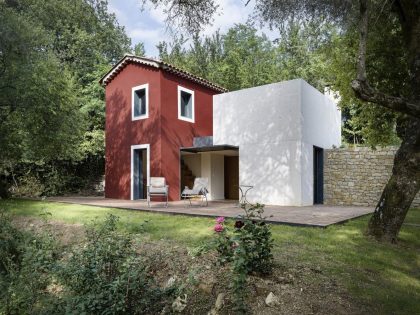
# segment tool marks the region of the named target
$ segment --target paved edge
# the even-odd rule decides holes
[[[36,201],[42,201],[62,203],[71,204],[77,204],[95,207],[104,208],[111,208],[123,210],[134,211],[140,211],[161,214],[175,215],[179,215],[195,217],[199,217],[214,218],[220,215],[203,214],[179,213],[181,212],[163,211],[153,210],[153,208],[145,209],[140,209],[125,207],[96,205],[87,203],[64,201],[50,200],[46,199],[42,200],[38,199],[30,199]],[[317,224],[303,223],[283,221],[275,221],[267,219],[266,222],[271,224],[292,226],[299,227],[326,228],[332,225],[340,225],[350,221],[364,216],[371,215],[371,213],[367,213],[365,214],[361,214],[354,217],[345,219],[329,224]],[[235,218],[237,217],[231,216],[224,216],[230,218]]]

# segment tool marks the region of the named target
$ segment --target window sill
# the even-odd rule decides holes
[[[195,120],[191,118],[181,117],[183,116],[178,116],[178,119],[184,121],[192,123],[195,123]]]
[[[148,118],[148,115],[144,115],[140,116],[132,117],[132,121],[143,120]]]

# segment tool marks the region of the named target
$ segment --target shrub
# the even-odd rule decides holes
[[[17,197],[33,197],[57,195],[61,194],[72,193],[88,192],[89,194],[96,193],[96,185],[101,181],[104,170],[104,160],[103,156],[90,156],[83,160],[76,162],[61,160],[35,163],[27,162],[21,162],[14,165],[11,169],[6,170],[0,167],[0,173],[8,174],[0,176],[0,197],[5,198],[10,194]]]
[[[53,305],[54,298],[46,289],[52,280],[52,275],[58,255],[56,244],[53,238],[48,234],[35,235],[19,231],[12,225],[8,216],[1,212],[0,220],[0,314],[37,314],[46,313],[46,306]]]
[[[173,286],[167,289],[160,288],[148,271],[148,267],[132,246],[132,239],[126,234],[117,232],[118,217],[110,215],[103,224],[92,226],[87,230],[87,242],[78,247],[71,248],[66,252],[56,244],[52,235],[46,234],[35,235],[31,233],[19,231],[12,225],[9,217],[0,212],[0,314],[158,314],[165,307],[177,288]]]
[[[41,183],[41,181],[32,174],[24,174],[23,176],[19,177],[17,183],[16,181],[14,185],[12,185],[11,190],[12,194],[17,197],[38,197],[42,195],[45,190],[45,186]]]
[[[2,210],[0,210],[0,274],[7,275],[8,266],[11,264],[15,264],[21,260],[22,250],[21,244],[24,236],[23,233],[18,230],[12,225],[10,221],[10,217]]]
[[[125,234],[118,233],[116,229],[118,220],[116,216],[110,215],[104,224],[98,228],[90,228],[87,233],[87,243],[82,247],[73,251],[68,259],[62,267],[60,274],[61,284],[65,287],[64,298],[65,312],[84,313],[121,314],[151,314],[160,313],[175,288],[161,289],[155,284],[154,280],[148,273],[145,265],[134,251],[131,238]]]
[[[264,211],[264,205],[258,204],[254,205],[248,204],[241,204],[245,214],[239,217],[231,229],[222,217],[217,218],[214,230],[216,233],[215,247],[219,254],[218,261],[220,264],[231,263],[232,277],[232,289],[233,293],[235,310],[239,313],[246,313],[245,300],[245,294],[244,289],[246,286],[247,274],[252,273],[267,274],[271,273],[273,264],[273,256],[271,251],[273,246],[273,241],[271,235],[270,225],[265,222]]]

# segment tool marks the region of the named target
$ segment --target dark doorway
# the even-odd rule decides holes
[[[314,145],[313,153],[313,157],[314,165],[313,163],[314,179],[314,204],[323,204],[323,168],[324,152],[322,148],[316,147]]]
[[[225,195],[225,199],[235,200],[239,200],[239,187],[238,189],[239,181],[239,156],[225,156],[224,161],[224,179]]]
[[[147,149],[135,149],[133,152],[133,199],[146,199],[147,172]]]

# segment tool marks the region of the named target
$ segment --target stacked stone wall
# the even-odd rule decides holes
[[[353,148],[344,148],[325,150],[324,169],[324,204],[333,205],[348,205],[375,206],[381,195],[382,191],[392,173],[393,159],[398,147],[388,147],[373,149],[366,147],[357,147]],[[415,207],[420,207],[420,192],[414,200],[412,206]]]

